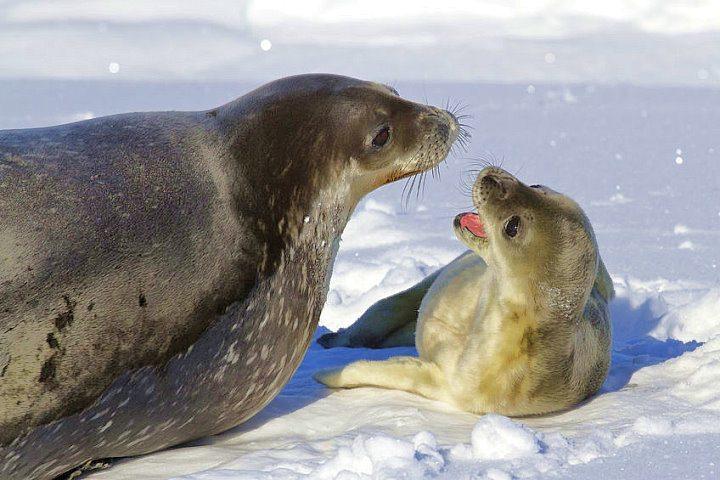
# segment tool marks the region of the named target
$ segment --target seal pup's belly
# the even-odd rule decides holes
[[[590,222],[576,203],[561,194],[540,185],[527,186],[500,168],[488,167],[481,171],[473,187],[473,200],[478,211],[459,214],[454,221],[455,234],[472,250],[452,262],[435,277],[428,289],[424,281],[409,289],[377,303],[369,312],[391,312],[415,308],[408,300],[424,294],[416,321],[415,342],[419,357],[394,357],[384,361],[358,361],[339,369],[319,372],[315,378],[329,387],[349,388],[371,386],[404,390],[453,404],[461,409],[477,413],[492,412],[516,416],[547,413],[570,407],[598,391],[606,376],[610,360],[610,328],[608,302],[613,296],[610,278],[600,258]],[[379,321],[366,314],[348,330],[372,345],[382,344],[382,337],[404,326],[391,321],[392,328],[382,329]],[[343,331],[320,343],[328,346],[348,344]],[[398,318],[415,320],[405,311]],[[364,330],[372,335],[357,335]]]
[[[449,263],[442,271],[423,298],[419,308],[415,344],[421,358],[434,358],[447,375],[452,375],[457,367],[472,321],[476,314],[478,299],[478,292],[482,291],[482,274],[487,267],[482,258],[469,251]]]

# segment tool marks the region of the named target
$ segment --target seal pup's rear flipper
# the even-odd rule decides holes
[[[382,361],[357,361],[338,369],[320,371],[314,375],[315,380],[331,388],[344,388],[373,387],[402,390],[417,394],[430,399],[438,400],[451,401],[451,397],[447,394],[450,390],[440,369],[433,362],[427,362],[415,357],[401,356]]]
[[[317,341],[324,348],[346,347],[355,348],[387,348],[401,346],[415,346],[415,328],[419,308],[423,298],[434,281],[443,269],[439,269],[415,285],[401,292],[378,301],[365,311],[350,327],[321,336]]]

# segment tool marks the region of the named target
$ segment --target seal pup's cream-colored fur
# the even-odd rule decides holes
[[[596,392],[604,381],[609,366],[611,334],[607,303],[613,296],[612,283],[598,253],[593,230],[585,214],[573,200],[544,186],[526,186],[504,170],[492,167],[481,171],[473,188],[473,199],[479,214],[467,213],[455,217],[455,233],[470,249],[439,272],[406,291],[377,303],[350,329],[320,339],[324,346],[385,346],[406,344],[417,322],[415,343],[420,357],[395,357],[385,361],[358,361],[340,369],[317,373],[317,380],[333,389],[371,386],[404,390],[455,405],[464,410],[479,413],[494,412],[514,416],[541,414],[570,407]]]

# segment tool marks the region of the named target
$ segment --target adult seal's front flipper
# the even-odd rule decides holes
[[[271,82],[227,104],[207,111],[130,113],[48,128],[0,131],[0,479],[5,480],[51,479],[92,460],[140,455],[232,428],[248,419],[270,402],[297,369],[316,330],[341,233],[360,198],[384,184],[431,169],[446,157],[461,128],[450,112],[402,99],[396,91],[384,85],[336,75],[315,74],[290,77]]]

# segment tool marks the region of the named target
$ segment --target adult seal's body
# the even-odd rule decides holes
[[[323,346],[389,346],[415,343],[420,357],[397,357],[381,362],[358,361],[338,370],[321,372],[316,378],[330,387],[374,386],[406,390],[478,413],[494,412],[516,416],[547,413],[570,407],[600,389],[609,368],[611,333],[607,303],[613,294],[612,283],[600,258],[590,222],[576,203],[551,189],[537,185],[528,187],[500,168],[487,168],[481,172],[473,188],[473,200],[479,213],[462,213],[455,218],[455,234],[471,249],[417,286],[375,304],[350,329],[321,337]]]
[[[318,321],[340,235],[358,199],[380,185],[433,167],[445,157],[458,132],[458,123],[449,112],[407,101],[383,85],[332,75],[306,75],[274,81],[224,106],[205,112],[141,113],[113,116],[58,127],[0,132],[0,479],[49,479],[92,459],[139,455],[230,428],[251,417],[276,395],[300,363]]]

